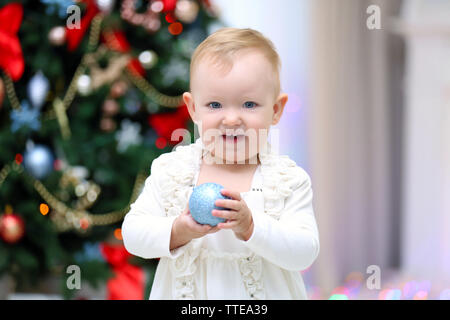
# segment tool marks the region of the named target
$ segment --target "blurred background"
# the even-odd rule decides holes
[[[139,193],[154,158],[173,149],[181,140],[170,140],[175,129],[182,129],[180,137],[194,136],[194,129],[180,95],[189,88],[189,59],[196,46],[213,31],[226,26],[256,29],[272,40],[282,60],[281,85],[289,100],[279,125],[280,153],[288,155],[310,174],[313,184],[315,213],[320,235],[321,252],[314,264],[302,272],[310,299],[450,299],[450,60],[450,0],[444,0],[197,0],[81,0],[0,1],[0,299],[147,299],[158,260],[143,260],[129,255],[123,247],[120,228],[123,217]],[[81,284],[77,281],[76,265],[81,269]]]

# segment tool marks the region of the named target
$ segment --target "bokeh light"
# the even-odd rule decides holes
[[[418,283],[415,281],[410,281],[406,283],[405,284],[403,287],[403,295],[404,299],[412,299],[417,291],[418,291]]]
[[[165,20],[169,23],[173,23],[176,22],[176,17],[173,15],[175,14],[173,14],[169,12],[169,14],[168,12],[165,16]]]
[[[348,296],[344,294],[334,294],[330,296],[329,300],[349,300]]]
[[[171,23],[168,27],[168,31],[173,35],[180,35],[183,30],[183,25],[179,22],[173,22],[175,23]]]
[[[378,296],[378,299],[381,300],[386,300],[388,294],[390,290],[391,289],[383,289],[385,290],[381,290]]]
[[[439,298],[441,300],[450,300],[450,289],[446,289],[442,291]]]
[[[336,287],[331,293],[329,300],[349,300],[350,295],[350,291],[347,287],[343,286],[338,286],[340,287]]]
[[[360,272],[352,272],[345,277],[345,282],[344,286],[348,289],[346,294],[352,299],[357,297],[361,289],[364,279],[364,275]]]
[[[15,155],[15,161],[19,166],[23,161],[23,156],[19,153]]]
[[[48,214],[49,210],[49,208],[47,204],[43,203],[41,203],[39,207],[40,213],[45,216],[46,215]]]
[[[310,286],[307,286],[308,298],[308,299],[313,300],[319,300],[323,299],[322,292],[321,293],[321,289],[319,286],[315,286],[314,285]]]
[[[386,300],[400,300],[402,295],[402,291],[399,289],[390,289],[386,295]]]
[[[90,224],[89,225],[89,221],[85,218],[81,218],[79,222],[80,227],[84,230],[88,229]]]
[[[167,143],[166,139],[163,137],[158,137],[155,142],[156,147],[159,149],[164,149],[166,147]]]
[[[427,300],[428,296],[428,292],[426,291],[420,290],[422,291],[419,291],[414,295],[413,300]]]
[[[121,230],[121,228],[116,228],[114,231],[114,237],[118,240],[123,240]]]

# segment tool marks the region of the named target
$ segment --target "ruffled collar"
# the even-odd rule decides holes
[[[196,173],[200,170],[202,158],[207,152],[204,147],[200,137],[195,142],[189,145],[180,145],[172,152],[161,155],[158,159],[158,164],[163,167],[157,173],[164,175],[159,179],[163,196],[163,201],[167,215],[179,215],[185,208],[190,187],[194,186]],[[265,212],[273,217],[278,218],[283,208],[282,202],[292,194],[293,190],[303,182],[304,177],[302,169],[297,166],[295,162],[285,155],[280,155],[272,151],[270,143],[267,143],[266,148],[259,153],[259,159],[261,163],[260,170],[262,177],[262,190],[264,198]]]

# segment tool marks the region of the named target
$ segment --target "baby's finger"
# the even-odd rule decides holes
[[[213,210],[212,213],[213,216],[222,218],[230,220],[239,218],[238,217],[238,215],[236,211],[232,210]]]
[[[239,192],[227,189],[222,189],[221,192],[222,195],[227,196],[235,200],[239,201],[241,200],[241,196]]]
[[[240,209],[241,205],[239,201],[227,199],[219,199],[215,201],[215,206],[223,208],[227,208],[229,209],[238,211]]]
[[[214,233],[220,230],[221,229],[217,226],[215,226],[211,228],[209,232],[208,230],[208,233]]]
[[[200,224],[201,226],[201,231],[207,233],[209,233],[214,227],[208,224],[203,224],[205,225]]]
[[[226,222],[220,223],[217,225],[219,229],[231,229],[235,227],[238,223],[236,220],[227,220]]]

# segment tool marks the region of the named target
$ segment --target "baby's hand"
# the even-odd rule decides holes
[[[222,189],[220,193],[233,199],[222,199],[216,200],[215,205],[219,207],[227,208],[232,210],[213,210],[211,215],[223,218],[228,220],[226,222],[220,223],[216,226],[220,229],[232,229],[238,239],[246,241],[250,238],[253,232],[253,223],[252,214],[245,202],[241,197],[239,192],[223,189]]]
[[[203,225],[195,221],[190,212],[188,205],[183,212],[179,216],[177,219],[177,223],[179,227],[180,232],[184,233],[184,236],[190,239],[199,238],[204,236],[210,233],[214,233],[220,230],[217,226],[213,227],[207,224]]]

